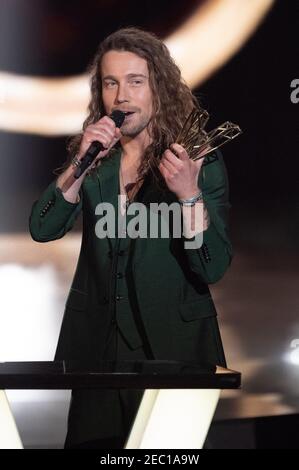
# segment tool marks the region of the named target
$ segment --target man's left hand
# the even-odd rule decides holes
[[[198,186],[198,178],[204,159],[204,158],[194,161],[190,159],[188,154],[184,147],[175,143],[170,145],[170,149],[167,149],[163,154],[159,165],[159,169],[170,191],[176,194],[178,199],[187,199],[197,195],[200,190]]]

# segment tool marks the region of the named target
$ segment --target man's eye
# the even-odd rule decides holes
[[[131,84],[136,85],[141,85],[143,83],[142,80],[139,80],[135,79],[137,80],[133,80],[132,79]]]
[[[107,88],[111,88],[117,83],[113,82],[105,82],[105,85]]]

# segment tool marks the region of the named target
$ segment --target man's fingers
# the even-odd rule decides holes
[[[159,165],[159,169],[162,175],[165,179],[169,178],[170,174],[169,172],[162,161],[161,161]]]
[[[180,170],[182,167],[182,163],[170,150],[166,150],[163,155],[163,158],[167,161],[173,166],[175,170]]]
[[[106,115],[107,116],[102,117],[100,120],[95,123],[96,127],[98,125],[105,124],[105,126],[109,126],[109,127],[113,132],[116,126],[115,123],[110,117]]]
[[[170,145],[171,150],[175,153],[180,160],[184,161],[189,159],[189,156],[187,152],[184,148],[184,147],[179,144],[175,143],[174,143]]]
[[[176,173],[177,173],[178,170],[177,169],[174,165],[165,158],[162,161],[162,162],[164,166],[171,174]]]
[[[111,138],[111,139],[114,138],[115,134],[115,131],[111,131],[111,130],[105,127],[101,126],[97,127],[93,127],[89,129],[88,130],[87,132],[95,133],[100,132],[105,134]]]
[[[111,141],[110,135],[108,138],[107,135],[101,132],[93,132],[87,136],[87,142],[92,143],[90,142],[96,141],[98,141],[106,148],[110,147]]]

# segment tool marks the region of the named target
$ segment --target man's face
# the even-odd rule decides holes
[[[118,109],[133,113],[127,115],[121,129],[122,135],[134,138],[144,130],[146,130],[152,115],[152,93],[150,87],[148,66],[146,60],[131,52],[123,51],[116,51],[112,50],[103,55],[101,66],[102,86],[102,96],[105,109],[109,116],[113,110]]]

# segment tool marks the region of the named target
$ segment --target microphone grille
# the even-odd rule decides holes
[[[124,121],[125,117],[125,113],[122,111],[118,110],[114,110],[111,114],[111,119],[115,122],[116,126],[116,127],[120,128]]]

